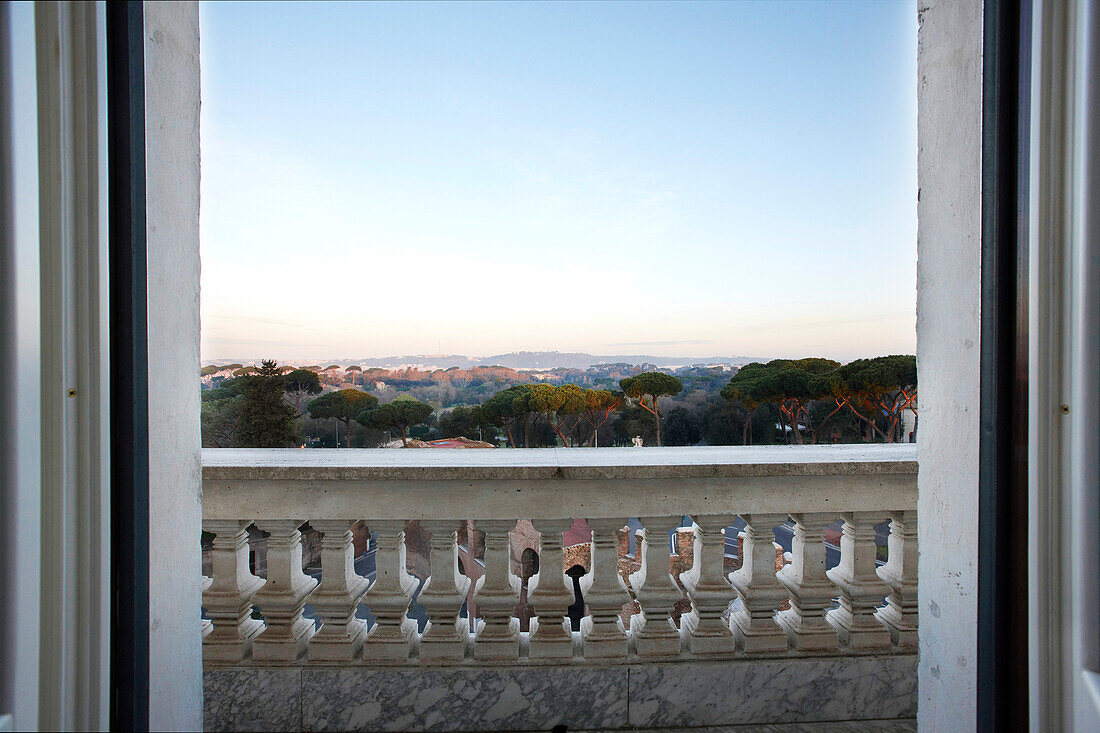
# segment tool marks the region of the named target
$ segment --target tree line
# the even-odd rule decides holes
[[[357,389],[345,389],[324,393],[317,372],[307,369],[284,370],[271,360],[263,360],[260,366],[203,393],[202,427],[204,447],[243,447],[276,448],[292,447],[303,444],[299,426],[300,419],[308,413],[313,419],[330,419],[345,426],[346,443],[349,447],[353,421],[371,430],[388,432],[398,436],[407,445],[409,428],[426,421],[433,410],[432,406],[406,397],[399,397],[392,402],[379,405],[377,397]]]
[[[759,404],[766,403],[773,405],[785,430],[789,429],[794,442],[801,444],[807,440],[816,444],[825,426],[841,412],[852,415],[863,429],[865,441],[895,442],[898,438],[903,414],[906,409],[917,415],[917,375],[915,357],[911,355],[894,355],[854,361],[844,365],[827,359],[774,360],[765,364],[754,363],[743,366],[722,391],[722,397],[738,401],[750,411]],[[814,406],[828,408],[824,414]]]
[[[265,361],[258,367],[239,369],[241,375],[203,393],[203,442],[208,447],[287,447],[303,444],[299,422],[306,416],[342,427],[348,447],[356,424],[379,438],[395,435],[405,446],[415,430],[425,437],[473,436],[477,433],[502,434],[510,447],[538,447],[552,445],[597,447],[603,443],[626,444],[637,434],[648,444],[664,445],[666,431],[672,445],[778,442],[802,443],[835,442],[894,442],[904,439],[901,428],[905,409],[917,414],[916,364],[911,354],[857,360],[844,365],[821,357],[745,364],[721,390],[720,396],[693,393],[682,399],[683,383],[676,377],[658,370],[620,379],[618,389],[593,389],[574,384],[525,383],[497,391],[481,405],[455,408],[437,415],[433,406],[404,395],[382,405],[374,395],[355,388],[325,392],[315,370],[281,368],[273,361]],[[735,424],[741,434],[739,441],[730,433]]]

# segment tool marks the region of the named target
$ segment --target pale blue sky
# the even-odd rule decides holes
[[[916,1],[865,2],[360,4],[202,4],[202,358],[324,359],[443,352],[478,356],[520,349],[700,356],[724,354],[854,357],[914,351],[916,230]]]

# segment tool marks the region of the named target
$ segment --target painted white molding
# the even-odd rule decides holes
[[[35,7],[39,117],[41,317],[41,528],[40,729],[105,729],[108,723],[110,520],[109,467],[106,181],[106,89],[105,12],[104,4],[43,2]]]
[[[1095,414],[1098,407],[1097,312],[1098,268],[1096,205],[1098,199],[1096,161],[1098,69],[1096,39],[1097,5],[1094,1],[1070,4],[1039,0],[1034,6],[1031,135],[1029,346],[1029,508],[1033,529],[1029,559],[1029,644],[1032,730],[1090,731],[1100,729],[1100,701],[1095,678],[1100,669],[1098,614],[1100,534],[1097,527],[1098,499]]]
[[[1062,561],[1063,543],[1059,448],[1061,423],[1058,413],[1062,400],[1062,318],[1063,240],[1066,235],[1067,177],[1065,154],[1066,115],[1065,78],[1068,49],[1066,4],[1036,1],[1033,25],[1032,109],[1030,151],[1031,185],[1029,207],[1029,480],[1030,550],[1028,554],[1029,586],[1029,674],[1031,726],[1035,730],[1063,730],[1061,692],[1063,687],[1060,661]]]

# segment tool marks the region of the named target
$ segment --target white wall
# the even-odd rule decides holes
[[[921,730],[941,732],[974,729],[976,718],[977,507],[978,503],[981,112],[982,1],[978,0],[921,3],[918,42],[918,263],[917,352],[920,393],[918,511],[921,536],[919,569],[920,647],[918,721]]]
[[[199,730],[202,726],[202,671],[199,608],[201,604],[199,539],[201,527],[200,411],[197,378],[199,364],[199,35],[197,2],[145,4],[147,199],[149,334],[150,534],[150,730]]]

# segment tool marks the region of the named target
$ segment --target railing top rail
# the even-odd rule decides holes
[[[202,453],[204,479],[235,478],[243,468],[251,477],[266,476],[294,479],[333,478],[394,478],[402,475],[428,480],[436,476],[450,481],[457,478],[482,479],[562,475],[559,468],[575,478],[592,477],[603,478],[653,476],[653,469],[668,469],[676,475],[718,475],[741,476],[778,475],[820,475],[824,473],[916,473],[916,444],[850,445],[665,447],[654,448],[446,449],[205,449]]]
[[[332,449],[328,450],[212,449],[203,450],[204,516],[210,519],[273,517],[406,519],[612,517],[740,512],[788,512],[910,509],[916,505],[916,457],[915,444],[734,447],[462,450],[434,449],[406,450]]]

